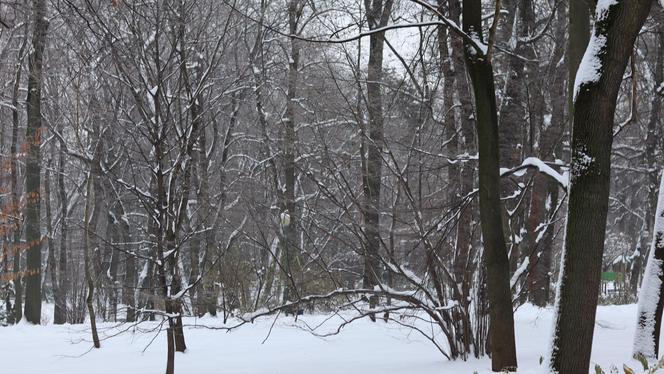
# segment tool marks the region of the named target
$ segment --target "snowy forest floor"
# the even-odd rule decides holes
[[[204,328],[199,326],[221,326],[221,318],[185,319],[187,326],[185,333],[188,349],[186,353],[176,355],[175,372],[179,374],[231,373],[264,374],[340,374],[396,374],[489,373],[490,364],[489,359],[449,362],[437,350],[433,344],[414,331],[396,324],[361,320],[348,325],[337,335],[324,338],[317,337],[302,329],[301,322],[316,325],[326,321],[322,331],[329,331],[337,326],[340,321],[339,317],[316,315],[300,316],[299,328],[292,318],[281,317],[275,322],[274,318],[265,318],[229,332]],[[121,373],[160,374],[165,369],[166,347],[163,331],[155,340],[157,322],[140,324],[138,329],[113,336],[129,327],[105,322],[100,325],[100,334],[104,338],[101,349],[91,351],[89,327],[85,325],[33,326],[22,323],[17,326],[0,328],[0,352],[1,372],[7,374],[78,373],[113,374]],[[624,362],[636,370],[641,366],[630,358],[636,313],[636,305],[600,306],[598,310],[591,367],[599,363],[607,373],[612,365],[621,369]],[[539,359],[547,353],[553,315],[552,308],[540,309],[525,304],[516,313],[516,335],[520,373],[541,373],[545,371]]]

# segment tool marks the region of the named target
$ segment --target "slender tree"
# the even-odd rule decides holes
[[[364,206],[363,210],[365,242],[363,285],[366,288],[372,288],[380,283],[380,275],[378,255],[381,241],[380,234],[380,208],[382,173],[382,153],[384,142],[384,124],[383,103],[381,83],[383,76],[383,54],[385,42],[385,32],[372,32],[369,43],[369,59],[367,67],[367,110],[369,119],[368,130],[363,141],[366,145],[366,160],[364,161],[362,173],[363,177]],[[394,0],[364,0],[367,23],[371,30],[385,27],[388,23]],[[370,307],[377,305],[377,296],[370,296]],[[372,316],[372,320],[376,319]]]
[[[463,0],[463,31],[479,40],[480,46],[471,45],[466,38],[466,65],[471,78],[475,98],[476,118],[479,153],[479,181],[480,215],[484,248],[484,262],[487,274],[487,285],[490,319],[490,335],[493,371],[516,370],[517,364],[513,317],[509,279],[509,262],[503,230],[500,195],[498,124],[497,110],[492,62],[489,52],[491,45],[484,49],[482,21],[482,5],[480,0]]]

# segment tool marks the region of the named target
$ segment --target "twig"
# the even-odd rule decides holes
[[[497,28],[501,12],[500,11],[501,4],[501,0],[496,0],[495,7],[495,14],[490,30],[488,38],[488,44],[487,51],[486,55],[488,63],[491,63],[495,41],[496,31],[497,33]]]

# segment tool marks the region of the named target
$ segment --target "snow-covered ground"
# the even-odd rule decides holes
[[[274,323],[274,318],[267,318],[230,332],[201,328],[193,325],[220,326],[220,318],[186,319],[187,353],[176,355],[175,372],[181,374],[230,373],[271,374],[352,374],[396,374],[489,373],[490,363],[488,359],[453,362],[447,362],[431,343],[412,330],[389,323],[362,320],[345,327],[339,335],[325,338],[316,337],[293,324],[293,319],[281,317]],[[0,329],[0,372],[4,374],[68,374],[91,373],[97,374],[138,373],[142,374],[163,373],[165,366],[165,337],[148,331],[156,325],[142,324],[139,331],[129,331],[114,335],[125,329],[114,324],[104,323],[99,326],[104,337],[100,350],[90,350],[89,331],[85,325],[45,326],[32,326],[25,324]],[[621,306],[600,306],[598,312],[591,367],[598,362],[607,373],[612,364],[622,369],[623,362],[637,370],[640,364],[630,359],[636,314],[636,305]],[[520,373],[541,373],[545,371],[539,359],[546,354],[551,330],[552,310],[525,305],[516,312],[516,335]],[[311,325],[324,322],[329,316],[304,316],[304,320]]]

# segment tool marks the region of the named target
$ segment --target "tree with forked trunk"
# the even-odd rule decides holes
[[[491,59],[491,38],[488,45],[483,43],[482,12],[481,0],[463,0],[463,30],[477,45],[472,45],[469,39],[465,38],[466,65],[471,78],[475,100],[476,120],[479,154],[479,180],[480,214],[484,251],[484,266],[486,266],[486,278],[490,319],[490,337],[492,364],[492,371],[516,370],[517,364],[509,274],[509,263],[503,228],[500,192],[498,122],[493,70]]]

